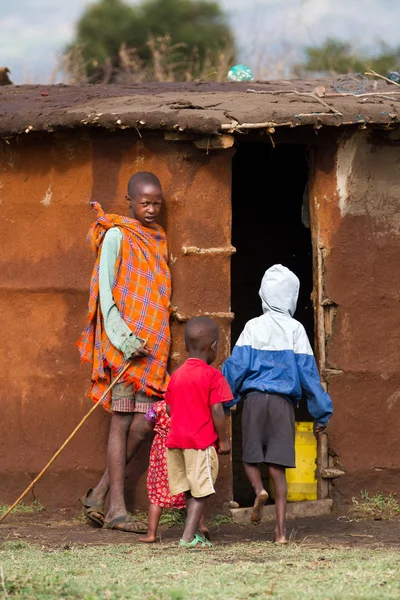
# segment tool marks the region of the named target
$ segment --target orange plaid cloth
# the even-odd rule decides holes
[[[121,248],[115,266],[115,276],[112,294],[122,318],[136,336],[144,340],[148,339],[147,348],[151,351],[148,357],[134,360],[121,380],[134,384],[135,390],[162,397],[166,389],[169,378],[166,369],[170,346],[170,331],[169,326],[171,287],[171,278],[167,262],[168,254],[166,236],[163,228],[157,225],[150,228],[143,227],[137,220],[113,214],[105,214],[100,205],[92,203],[97,213],[97,221],[89,228],[88,239],[97,256],[91,280],[88,313],[88,324],[77,343],[82,362],[92,362],[92,385],[89,396],[94,402],[99,399],[111,382],[111,374],[116,377],[126,364],[123,354],[111,344],[105,331],[100,307],[99,284],[99,269],[102,241],[107,230],[115,226],[119,227],[122,234]],[[106,410],[111,410],[111,393],[101,402]]]

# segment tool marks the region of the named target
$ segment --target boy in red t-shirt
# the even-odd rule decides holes
[[[186,492],[187,518],[180,546],[190,548],[211,546],[204,536],[197,533],[200,520],[204,512],[206,498],[215,492],[214,486],[218,473],[218,459],[216,446],[220,455],[230,454],[230,444],[227,438],[223,403],[230,401],[233,397],[230,387],[221,372],[210,366],[216,357],[218,345],[219,331],[214,321],[206,317],[195,317],[187,323],[185,331],[185,346],[190,358],[172,375],[165,396],[165,400],[170,409],[171,427],[167,440],[167,460],[169,487],[172,495]]]

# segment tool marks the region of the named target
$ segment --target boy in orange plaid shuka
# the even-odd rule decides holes
[[[151,429],[144,416],[154,401],[162,398],[168,384],[167,363],[170,345],[169,317],[170,313],[171,280],[167,260],[168,256],[166,236],[162,227],[156,224],[163,200],[160,181],[153,173],[143,172],[134,175],[129,181],[127,199],[130,206],[130,218],[105,213],[97,203],[93,203],[98,219],[90,228],[88,237],[97,257],[91,280],[88,313],[88,324],[78,343],[81,360],[92,363],[92,384],[89,396],[96,402],[111,382],[122,370],[128,360],[133,362],[120,381],[103,401],[104,408],[112,412],[107,454],[108,467],[97,487],[89,490],[82,500],[84,515],[104,528],[140,533],[146,532],[146,526],[128,515],[124,498],[125,466],[133,457]],[[110,489],[110,506],[106,516],[104,509],[105,498]]]

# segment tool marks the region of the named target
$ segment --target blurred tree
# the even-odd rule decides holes
[[[90,5],[83,14],[76,26],[76,37],[72,47],[79,45],[82,49],[83,56],[87,63],[88,73],[94,73],[100,65],[104,65],[107,59],[117,58],[121,43],[126,42],[133,36],[131,32],[136,20],[136,10],[121,0],[101,0],[100,2]]]
[[[305,61],[295,66],[295,71],[296,75],[301,76],[306,72],[313,72],[317,74],[344,74],[350,72],[357,72],[364,73],[370,69],[372,69],[381,74],[385,74],[390,70],[398,68],[400,64],[400,48],[392,48],[383,43],[380,44],[379,51],[374,55],[370,56],[363,52],[357,50],[351,43],[342,41],[332,38],[328,38],[320,47],[305,47]]]
[[[113,73],[112,79],[126,61],[127,53],[135,48],[135,64],[154,75],[155,67],[165,61],[169,64],[163,67],[169,78],[187,78],[188,68],[195,77],[203,72],[205,66],[212,71],[217,64],[221,53],[230,53],[229,60],[233,59],[234,36],[217,2],[210,0],[144,0],[141,4],[133,6],[121,0],[100,0],[87,8],[77,24],[75,40],[69,49],[80,47],[86,67],[87,74],[91,81],[106,80],[108,71]],[[121,55],[120,49],[123,48],[125,59]],[[158,78],[163,77],[158,67]],[[164,52],[164,56],[160,57],[160,52]]]

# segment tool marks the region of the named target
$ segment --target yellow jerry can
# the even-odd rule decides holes
[[[288,485],[288,502],[312,500],[317,500],[317,494],[316,462],[317,456],[317,442],[313,432],[313,422],[296,422],[296,436],[295,440],[296,468],[286,470],[287,481]],[[272,499],[274,497],[274,492],[272,482],[269,485]]]

